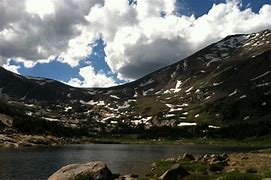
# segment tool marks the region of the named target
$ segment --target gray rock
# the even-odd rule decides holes
[[[227,153],[223,153],[221,156],[226,159],[230,157],[229,156]]]
[[[130,174],[129,175],[125,175],[120,177],[119,179],[122,180],[137,180],[138,179],[138,175]]]
[[[195,159],[195,158],[192,154],[184,153],[183,158],[183,159],[187,159],[191,161],[194,161]]]
[[[159,179],[164,180],[177,180],[190,174],[188,173],[190,172],[188,172],[182,167],[178,164],[176,164],[174,165],[161,176],[160,175]]]
[[[71,164],[63,167],[59,170],[57,171],[48,178],[48,180],[72,180],[81,179],[100,180],[109,180],[114,179],[113,176],[113,175],[106,165],[102,162],[88,162],[90,163],[82,164]]]

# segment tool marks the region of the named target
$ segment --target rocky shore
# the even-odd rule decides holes
[[[201,180],[217,179],[222,180],[258,180],[262,179],[267,180],[271,180],[271,150],[264,150],[247,153],[219,154],[207,154],[196,157],[191,154],[186,153],[179,157],[162,160],[153,163],[151,170],[147,175],[142,177],[137,175],[126,175],[122,176],[118,174],[113,174],[103,162],[91,162],[84,164],[73,164],[65,166],[50,176],[48,180],[81,180],[85,179],[102,180],[137,180],[135,179],[143,180],[154,179],[167,180],[177,180],[181,179],[192,180],[196,179]]]
[[[49,136],[39,135],[33,135],[19,134],[15,133],[17,134],[0,134],[0,148],[16,148],[20,147],[39,146],[52,146],[56,145],[75,144],[89,143],[89,141],[88,139],[80,138],[68,138],[58,137],[47,135]]]

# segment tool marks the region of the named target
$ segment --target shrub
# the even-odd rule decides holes
[[[257,169],[253,167],[251,167],[247,169],[246,172],[249,173],[257,173]]]
[[[246,173],[232,172],[233,173],[229,173],[222,177],[221,180],[260,180],[263,179],[259,176],[255,174]]]

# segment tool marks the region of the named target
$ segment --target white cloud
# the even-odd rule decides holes
[[[90,8],[97,4],[102,4],[104,0],[21,0],[0,0],[0,65],[4,65],[9,58],[30,61],[39,61],[44,62],[47,58],[47,63],[52,59],[59,58],[60,61],[69,63],[72,66],[76,66],[81,58],[86,56],[89,52],[90,54],[92,49],[87,47],[88,43],[93,40],[93,33],[83,33],[88,22],[85,20],[85,16],[89,13]]]
[[[271,5],[264,5],[257,14],[247,7],[244,11],[240,9],[240,1],[234,0],[229,0],[224,3],[214,5],[207,14],[197,18],[193,16],[192,17],[175,15],[175,0],[137,0],[137,5],[130,6],[126,0],[42,0],[48,2],[53,2],[54,11],[44,10],[43,18],[35,15],[35,9],[30,13],[25,11],[25,1],[9,0],[0,0],[0,62],[10,58],[17,58],[33,61],[58,58],[58,60],[76,67],[80,60],[92,52],[92,47],[87,46],[101,36],[106,44],[105,52],[106,54],[106,61],[114,74],[116,72],[120,79],[132,80],[142,76],[152,71],[175,62],[189,55],[203,47],[209,44],[219,40],[227,35],[239,33],[249,33],[271,28],[271,21],[267,20],[271,18]],[[85,84],[91,81],[80,82],[74,79],[74,83]],[[27,62],[30,68],[31,63]]]
[[[118,0],[113,9],[109,3],[111,0],[106,0],[104,6],[96,6],[90,12],[87,18],[91,26],[90,31],[101,33],[107,45],[105,49],[106,56],[106,61],[113,72],[118,74],[118,78],[129,80],[138,78],[145,74],[157,69],[175,62],[212,43],[221,39],[228,35],[239,33],[249,33],[262,30],[267,28],[271,28],[271,22],[265,20],[271,17],[271,5],[264,5],[259,12],[255,13],[250,9],[240,10],[240,3],[237,1],[231,1],[213,6],[208,13],[198,18],[183,16],[179,16],[174,13],[175,7],[175,0],[163,0],[158,3],[154,3],[153,0],[148,1],[138,0],[136,6],[128,6],[126,0]],[[161,12],[166,13],[161,18]]]
[[[44,0],[40,1],[34,0],[26,0],[25,5],[26,7],[26,11],[32,14],[38,14],[42,19],[45,15],[49,14],[52,14],[54,11],[54,5],[52,1],[50,0]]]
[[[4,67],[5,69],[15,73],[18,74],[19,74],[18,70],[20,67],[21,66],[11,65],[9,62],[9,60],[7,63],[3,65],[3,69]]]
[[[82,82],[80,79],[76,78],[72,78],[67,84],[68,84],[75,87],[108,87],[116,85],[115,81],[111,78],[113,77],[108,77],[104,72],[100,71],[96,73],[93,67],[92,65],[81,68],[79,73],[80,75],[83,79]]]

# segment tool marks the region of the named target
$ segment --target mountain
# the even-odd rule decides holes
[[[167,126],[174,127],[191,127],[202,126],[212,129],[221,129],[225,127],[239,127],[243,125],[268,123],[271,115],[271,30],[266,30],[257,33],[247,34],[241,34],[229,36],[218,42],[210,45],[190,56],[171,65],[151,73],[133,82],[118,86],[107,88],[75,88],[50,79],[27,77],[21,76],[0,68],[0,92],[2,107],[8,108],[0,108],[0,113],[10,116],[16,121],[13,114],[19,117],[39,119],[50,122],[57,122],[65,127],[82,128],[97,132],[104,131],[108,132],[113,130],[121,124],[128,128],[142,126],[146,128]],[[20,121],[20,126],[28,122]]]

